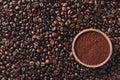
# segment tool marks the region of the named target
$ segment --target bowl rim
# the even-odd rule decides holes
[[[91,68],[94,68],[99,67],[105,64],[110,58],[112,54],[112,44],[108,36],[103,32],[97,29],[87,29],[83,30],[76,35],[73,40],[72,45],[72,53],[74,57],[77,61],[78,62],[84,66]],[[96,65],[90,65],[82,62],[77,56],[75,52],[74,45],[75,47],[75,43],[78,37],[82,34],[86,32],[90,32],[88,31],[94,31],[99,33],[105,37],[105,38],[108,42],[110,48],[110,52],[108,56],[103,62]]]

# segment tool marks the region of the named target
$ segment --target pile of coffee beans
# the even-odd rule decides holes
[[[120,79],[120,4],[119,0],[64,0],[0,0],[0,79],[3,80],[40,80],[115,80]],[[98,29],[102,31],[107,34],[112,42],[113,48],[113,52],[112,56],[108,62],[104,66],[97,68],[93,69],[87,68],[79,64],[74,58],[72,54],[71,48],[73,39],[77,33],[81,32],[79,31],[89,28],[93,28]]]

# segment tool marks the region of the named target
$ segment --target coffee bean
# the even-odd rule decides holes
[[[53,45],[55,44],[55,41],[54,40],[50,40],[50,44]]]
[[[120,18],[118,18],[119,23],[120,22]]]
[[[41,67],[44,67],[45,65],[45,63],[43,62],[41,62]]]
[[[46,65],[50,63],[51,62],[47,59],[46,61],[45,59],[45,63]]]

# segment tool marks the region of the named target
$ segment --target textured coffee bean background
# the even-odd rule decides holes
[[[110,0],[112,1],[104,0],[0,0],[0,79],[3,80],[7,80],[7,79],[11,80],[15,79],[16,80],[119,80],[120,78],[120,0]],[[92,28],[98,29],[106,33],[110,38],[112,42],[113,46],[113,52],[112,56],[108,62],[104,66],[94,69],[87,68],[79,64],[74,58],[72,54],[71,48],[71,44],[76,34],[81,31],[81,30]]]

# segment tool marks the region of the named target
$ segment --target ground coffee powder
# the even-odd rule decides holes
[[[86,32],[80,35],[77,39],[75,43],[75,52],[76,54],[79,59],[80,60],[84,63],[90,65],[96,65],[101,63],[108,57],[110,50],[109,44],[105,37],[101,34],[97,32],[93,31],[90,31]]]

